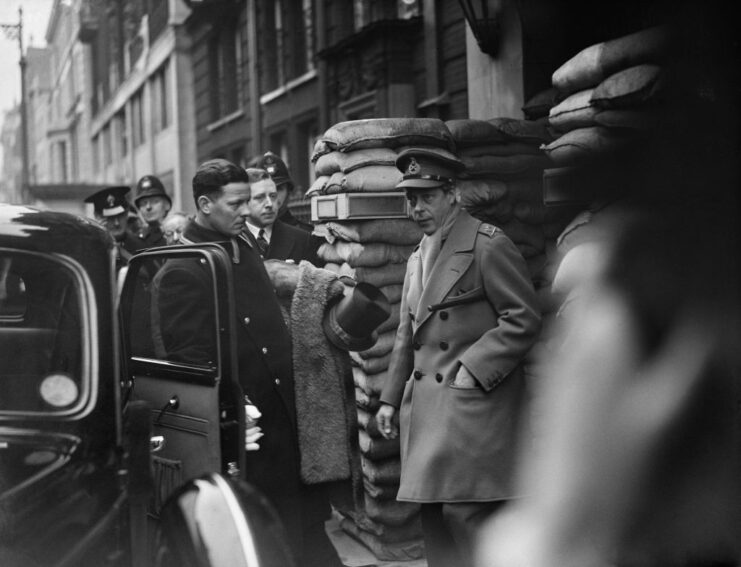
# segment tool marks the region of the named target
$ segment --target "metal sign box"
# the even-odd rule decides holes
[[[313,196],[311,200],[311,221],[316,222],[335,220],[360,219],[397,218],[407,218],[407,200],[404,192],[372,192],[367,193],[342,193],[331,195],[321,195]]]

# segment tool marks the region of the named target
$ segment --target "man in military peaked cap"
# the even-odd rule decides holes
[[[128,217],[130,205],[125,195],[131,190],[128,186],[111,186],[102,189],[86,198],[84,202],[93,204],[95,217],[106,229],[114,239],[118,248],[118,254],[117,267],[121,268],[127,264],[130,257],[138,250],[147,247],[147,244],[128,228]]]
[[[278,218],[283,223],[309,231],[313,231],[313,226],[294,217],[288,208],[288,203],[290,195],[294,189],[295,185],[291,177],[288,169],[285,163],[278,155],[271,151],[268,151],[260,158],[256,160],[253,167],[266,170],[277,187],[277,196]]]
[[[402,294],[399,324],[377,420],[385,438],[401,437],[401,478],[397,500],[421,503],[421,519],[429,567],[471,566],[474,536],[482,521],[497,511],[506,500],[514,496],[512,487],[515,444],[526,389],[520,363],[534,342],[540,327],[540,316],[532,283],[524,259],[510,239],[498,228],[474,218],[460,207],[456,178],[464,164],[450,151],[433,148],[409,148],[400,153],[395,164],[404,175],[397,187],[406,191],[411,216],[425,234],[409,259]]]
[[[145,224],[138,230],[138,236],[146,242],[148,247],[161,246],[167,243],[160,225],[170,211],[172,204],[171,198],[166,192],[163,184],[159,178],[153,175],[145,175],[137,181],[135,204]]]

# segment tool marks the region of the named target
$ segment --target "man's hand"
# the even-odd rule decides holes
[[[385,439],[395,439],[398,435],[398,418],[396,415],[396,408],[388,404],[383,403],[376,414],[376,419],[380,432]]]
[[[462,363],[459,368],[455,378],[452,384],[453,386],[461,388],[475,388],[478,384],[475,378]]]
[[[257,451],[260,447],[258,443],[259,440],[264,434],[259,426],[255,426],[246,428],[245,443],[245,449],[248,451]]]
[[[283,297],[292,297],[297,287],[299,276],[299,268],[297,264],[290,262],[272,259],[264,260],[264,264],[271,281],[272,285],[275,290],[277,295]]]

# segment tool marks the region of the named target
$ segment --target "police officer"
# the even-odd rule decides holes
[[[109,186],[87,197],[84,201],[93,204],[95,217],[106,229],[113,238],[116,244],[118,252],[117,261],[117,267],[121,268],[127,265],[131,256],[139,250],[147,247],[147,243],[136,234],[129,229],[128,217],[130,205],[125,195],[131,190],[128,186]]]
[[[278,220],[286,224],[293,226],[312,232],[314,227],[312,225],[294,217],[288,208],[288,203],[290,195],[294,190],[295,186],[285,162],[277,155],[271,151],[267,151],[260,159],[256,160],[254,167],[266,170],[275,184],[277,189],[278,194],[276,204],[278,208]]]
[[[464,164],[450,152],[433,148],[410,148],[400,153],[395,164],[404,175],[397,188],[405,190],[414,220],[425,234],[408,261],[401,302],[399,324],[377,420],[384,438],[401,437],[401,477],[397,500],[421,503],[421,520],[429,567],[464,567],[472,565],[473,540],[482,521],[499,509],[501,503],[514,496],[511,486],[517,433],[525,391],[521,361],[536,339],[541,319],[525,261],[511,240],[498,227],[477,220],[460,207],[456,176]]]
[[[153,175],[145,175],[137,181],[135,204],[145,224],[138,230],[138,236],[145,241],[148,247],[161,246],[167,243],[161,227],[162,222],[170,211],[172,204],[171,199],[165,190],[164,186],[159,178]]]

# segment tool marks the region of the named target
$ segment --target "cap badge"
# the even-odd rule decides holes
[[[421,169],[419,164],[416,160],[416,159],[412,157],[409,162],[407,168],[407,174],[418,174],[420,170]]]
[[[275,174],[276,172],[276,168],[274,164],[271,163],[267,165],[266,169],[267,171],[271,176]]]
[[[109,209],[115,205],[115,198],[113,194],[109,194],[106,198],[106,203]]]
[[[142,183],[142,187],[143,189],[147,189],[151,187],[151,182],[147,179],[145,179]]]

